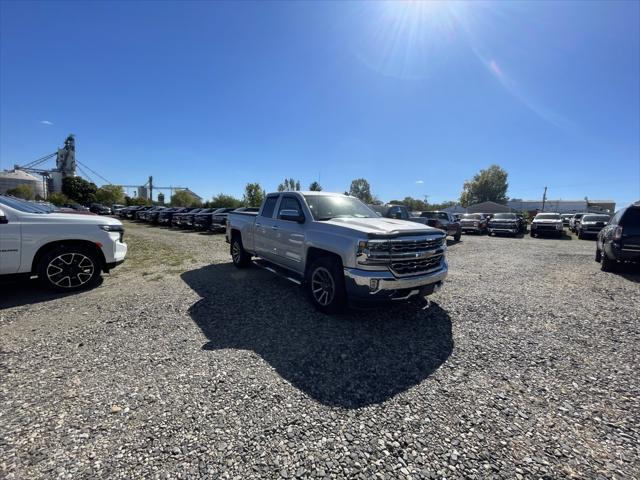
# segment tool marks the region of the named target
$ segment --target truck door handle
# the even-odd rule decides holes
[[[278,230],[278,227],[274,225],[274,226],[271,227],[272,230]]]
[[[255,223],[256,228],[257,227],[260,227],[262,225],[259,223]]]

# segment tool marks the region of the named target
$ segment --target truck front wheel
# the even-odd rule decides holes
[[[346,304],[346,292],[344,282],[344,274],[338,260],[330,257],[321,257],[314,261],[308,271],[306,281],[307,290],[311,301],[318,310],[324,313],[336,313],[342,310]]]
[[[235,235],[231,241],[230,251],[232,258],[233,264],[238,268],[245,268],[249,266],[251,261],[251,256],[244,250],[240,236]]]
[[[459,230],[455,233],[454,237],[454,241],[457,242],[459,242],[461,238],[461,234],[462,234],[461,230]]]
[[[90,288],[96,285],[100,277],[101,267],[96,254],[87,248],[68,246],[61,246],[43,255],[38,265],[38,277],[41,283],[51,289],[58,291],[75,291]]]

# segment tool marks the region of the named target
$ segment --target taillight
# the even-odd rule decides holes
[[[613,234],[613,240],[620,240],[622,237],[623,230],[622,226],[617,226],[614,231]]]

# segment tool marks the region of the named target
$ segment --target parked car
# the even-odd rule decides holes
[[[186,216],[190,214],[195,214],[205,209],[201,208],[189,208],[181,212],[174,213],[171,226],[181,228],[186,228]]]
[[[222,208],[212,214],[210,223],[209,230],[213,232],[222,232],[226,231],[227,222],[227,218],[229,213],[236,209],[230,208]]]
[[[420,217],[428,219],[426,225],[445,231],[447,235],[452,236],[455,241],[459,241],[461,237],[462,231],[460,223],[454,217],[454,216],[446,212],[440,211],[424,211],[420,213]]]
[[[196,228],[195,221],[195,216],[205,215],[210,214],[216,210],[218,210],[214,208],[205,208],[198,211],[193,211],[185,213],[181,215],[181,221],[184,228],[192,229]]]
[[[98,203],[91,203],[89,207],[89,211],[101,215],[109,215],[112,213],[110,208]]]
[[[144,220],[148,223],[154,224],[158,224],[158,218],[160,213],[167,209],[167,207],[161,206],[157,207],[154,207],[154,208],[147,211],[144,217]]]
[[[142,207],[132,212],[132,218],[133,220],[137,220],[139,221],[143,219],[146,214],[145,212],[149,210],[154,207],[148,206],[142,206]]]
[[[254,255],[276,267],[272,271],[283,270],[285,278],[304,285],[311,301],[317,309],[329,313],[338,311],[349,302],[402,301],[414,296],[431,294],[442,285],[448,270],[446,259],[446,237],[444,232],[429,226],[395,219],[381,218],[370,208],[354,197],[324,192],[285,192],[268,194],[258,212],[232,212],[228,213],[227,238],[233,263],[238,268],[248,267]]]
[[[570,225],[570,221],[573,216],[573,214],[561,214],[561,218],[563,223],[563,226],[569,227]]]
[[[52,212],[35,204],[0,194],[0,277],[4,279],[22,277],[27,279],[36,276],[41,283],[52,289],[60,291],[72,291],[87,288],[96,285],[102,272],[107,272],[124,261],[127,251],[127,246],[123,241],[124,229],[121,222],[113,218],[90,215],[71,215],[63,213]]]
[[[559,237],[563,236],[564,232],[562,220],[559,213],[538,213],[533,220],[530,227],[530,236],[533,237],[538,236],[551,235]]]
[[[587,213],[576,213],[571,217],[569,225],[569,230],[575,233],[577,233],[578,227],[579,229],[580,219]]]
[[[601,263],[601,269],[604,271],[614,271],[618,263],[623,262],[631,262],[636,263],[640,262],[640,201],[616,212],[604,228],[598,233],[596,247],[596,253],[595,260]]]
[[[583,239],[589,237],[597,236],[599,232],[607,223],[611,219],[610,215],[606,214],[585,214],[582,218],[578,230],[578,238]]]
[[[460,221],[461,228],[462,232],[467,233],[476,233],[481,234],[486,233],[488,223],[486,218],[484,214],[478,213],[472,213],[470,214],[463,214]]]
[[[155,213],[165,209],[167,207],[161,206],[153,206],[148,208],[140,210],[136,213],[136,217],[138,221],[148,222],[154,217]]]
[[[488,222],[487,228],[489,235],[500,234],[506,234],[514,236],[520,232],[522,228],[521,224],[516,214],[512,213],[496,213]]]
[[[119,212],[126,207],[125,205],[117,204],[113,204],[111,207],[112,214],[115,215],[119,215]]]
[[[190,208],[182,207],[171,207],[159,212],[157,221],[159,225],[165,225],[170,227],[172,225],[173,217],[176,214],[186,211],[191,210]]]
[[[64,204],[63,207],[72,209],[78,211],[90,211],[88,207],[83,206],[77,203],[67,203],[69,204]]]
[[[428,221],[425,217],[413,216],[407,207],[403,205],[391,204],[385,205],[369,205],[369,207],[382,217],[395,219],[409,221],[426,225]]]
[[[516,214],[517,219],[519,227],[519,232],[522,233],[526,233],[528,224],[526,219],[525,219],[523,214]]]
[[[128,206],[118,212],[118,216],[121,218],[132,218],[133,212],[138,209],[142,207],[139,206]]]

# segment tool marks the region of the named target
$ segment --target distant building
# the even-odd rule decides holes
[[[506,205],[505,205],[490,201],[485,201],[487,202],[483,202],[468,206],[467,209],[467,213],[509,213],[514,211],[514,209]]]
[[[26,185],[30,186],[34,193],[36,195],[42,198],[46,198],[46,194],[47,186],[45,181],[43,181],[42,177],[37,177],[27,172],[17,169],[6,171],[0,171],[0,193],[4,194],[9,190],[17,187],[20,185]]]
[[[138,187],[137,188],[137,197],[145,200],[149,200],[149,189],[145,186],[140,186]]]
[[[548,212],[563,213],[578,213],[582,212],[605,213],[613,213],[615,210],[615,202],[610,200],[577,200],[546,200],[544,204],[544,211]],[[518,211],[537,212],[543,211],[543,204],[542,200],[511,200],[506,204],[511,208]]]
[[[467,213],[467,209],[458,204],[459,205],[454,205],[443,209],[443,211],[452,214],[460,214]]]
[[[159,193],[157,199],[158,197],[158,204],[159,202],[162,206],[165,202],[165,195],[163,193]]]
[[[198,195],[187,188],[183,189],[176,189],[176,193],[178,191],[183,191],[187,193],[191,197],[193,202],[202,202],[203,198]]]

